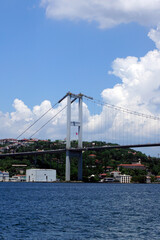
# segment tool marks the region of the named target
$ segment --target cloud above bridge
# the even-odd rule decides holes
[[[137,0],[94,0],[41,0],[41,6],[45,8],[46,16],[52,19],[61,20],[65,19],[72,21],[81,21],[94,22],[98,23],[99,28],[110,28],[120,24],[126,24],[132,22],[136,22],[142,25],[149,26],[154,26],[160,23],[160,1],[156,0],[139,0],[137,3]]]

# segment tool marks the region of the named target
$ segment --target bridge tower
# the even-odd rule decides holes
[[[69,92],[68,94],[67,92],[67,128],[66,147],[66,172],[65,179],[66,181],[70,181],[70,164],[71,156],[73,156],[73,152],[71,150],[71,126],[79,127],[78,128],[78,147],[77,151],[74,151],[74,156],[75,154],[78,158],[78,179],[79,181],[82,180],[82,162],[83,164],[82,155],[82,115],[82,108],[83,94],[79,94],[77,95]],[[77,98],[79,102],[78,107],[78,121],[71,121],[71,105]]]

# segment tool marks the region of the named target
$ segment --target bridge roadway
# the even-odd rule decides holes
[[[93,147],[76,148],[72,148],[68,149],[64,148],[65,149],[46,150],[25,152],[20,152],[10,153],[0,154],[0,158],[16,156],[29,155],[40,155],[47,154],[62,153],[67,151],[65,150],[68,150],[72,152],[92,151],[98,151],[106,149],[112,149],[117,148],[115,149],[126,148],[133,148],[150,147],[155,147],[160,146],[160,143],[149,143],[147,144],[142,144],[124,145],[108,145]]]

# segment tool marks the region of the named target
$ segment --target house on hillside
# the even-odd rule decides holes
[[[90,154],[89,157],[93,157],[93,158],[97,156],[94,154]]]
[[[99,178],[102,179],[106,177],[108,175],[105,173],[101,173],[103,174],[99,174]]]
[[[118,169],[119,171],[120,167],[128,169],[133,169],[146,170],[146,166],[142,164],[141,164],[140,160],[138,163],[126,164],[120,164],[118,165]]]

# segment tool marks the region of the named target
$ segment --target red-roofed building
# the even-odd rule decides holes
[[[90,154],[89,157],[96,157],[96,155],[94,154]]]
[[[118,169],[121,167],[128,169],[136,169],[145,170],[146,169],[145,165],[144,165],[140,163],[134,163],[136,164],[133,163],[131,164],[120,164],[118,165]]]
[[[25,139],[18,140],[21,142],[29,142],[29,139],[23,138]]]
[[[10,178],[10,181],[15,182],[22,182],[26,181],[26,175],[21,175],[20,174],[12,176],[12,178]]]
[[[113,167],[109,166],[106,166],[106,171],[110,171],[109,172],[113,170]]]
[[[0,144],[2,145],[12,143],[17,143],[19,141],[17,139],[9,138],[7,139],[0,139]]]
[[[112,167],[110,166],[105,167],[108,169],[112,169]]]
[[[160,176],[156,176],[157,181],[160,181]]]
[[[105,173],[103,173],[98,175],[100,176],[98,177],[103,178],[107,176],[107,174]]]
[[[100,162],[97,158],[95,161],[96,164],[99,164]]]

